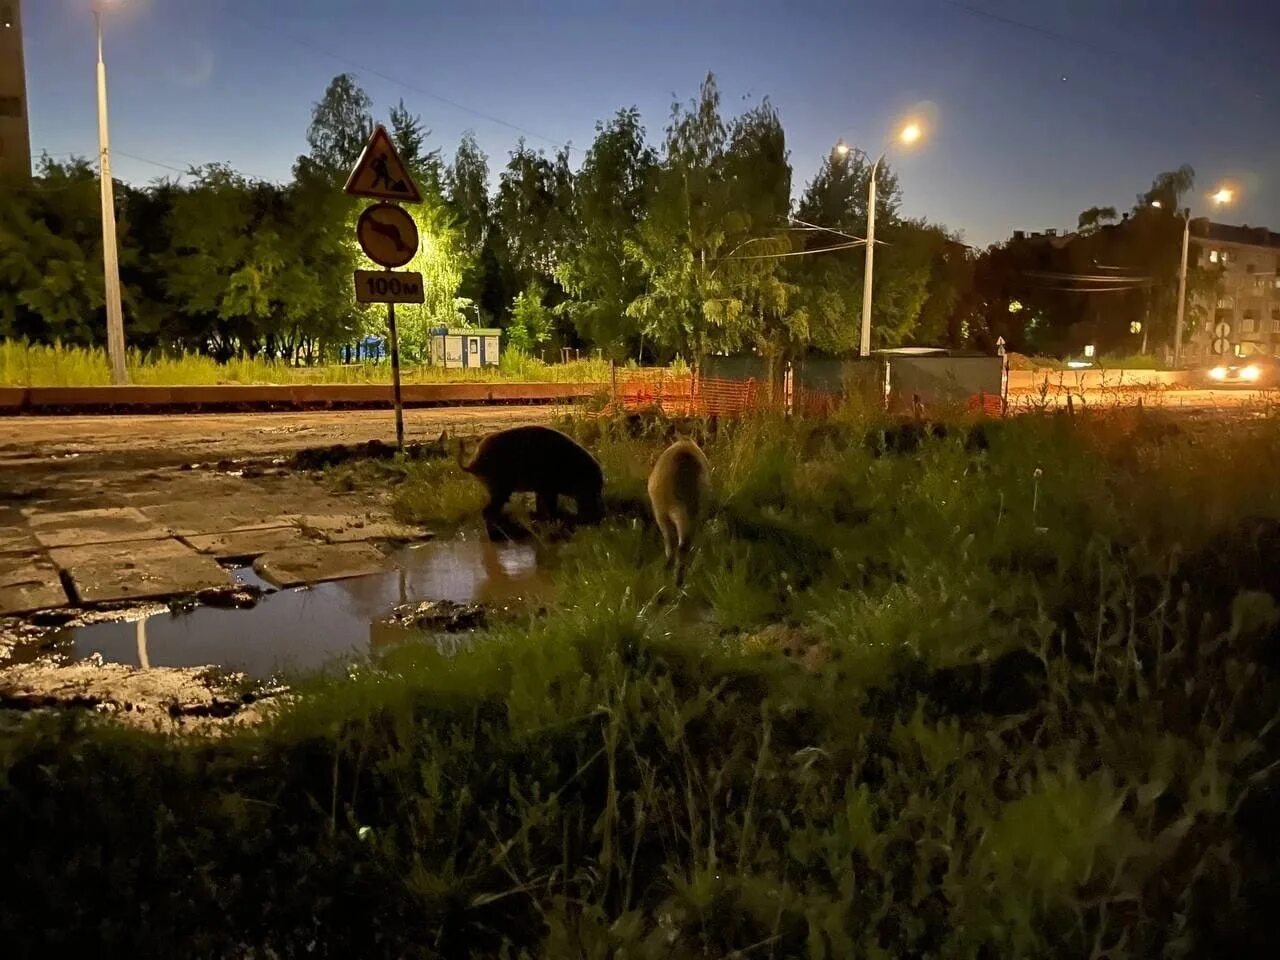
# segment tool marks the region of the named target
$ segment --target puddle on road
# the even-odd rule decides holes
[[[138,621],[103,623],[65,630],[50,637],[79,661],[99,653],[104,660],[136,666],[216,666],[258,677],[314,670],[336,660],[355,658],[409,635],[402,629],[380,622],[400,604],[434,599],[499,606],[547,596],[547,583],[537,568],[535,545],[527,543],[494,544],[481,539],[438,541],[409,546],[391,556],[396,567],[380,574],[284,590],[264,596],[254,608],[243,610],[198,607],[189,613],[160,613]],[[248,567],[234,571],[237,580],[267,589],[271,587]]]

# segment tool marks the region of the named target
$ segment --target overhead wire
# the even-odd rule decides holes
[[[284,39],[296,45],[413,92],[445,104],[453,108],[570,152],[575,150],[566,142],[550,137],[462,103],[381,70],[358,62],[347,56],[283,31],[276,26],[271,26],[271,36]],[[267,26],[264,22],[231,10],[230,15],[252,26],[261,28]]]

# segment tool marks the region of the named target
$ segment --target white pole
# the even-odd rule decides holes
[[[114,385],[127,384],[125,351],[112,176],[110,162],[105,63],[103,59],[102,21],[100,8],[96,7],[94,11],[97,42],[97,84],[98,106],[104,274],[104,296],[107,320],[107,345]]]
[[[1176,369],[1180,364],[1186,301],[1186,286],[1188,263],[1190,212],[1189,208],[1183,213],[1184,225],[1180,265],[1177,308],[1173,363]]]
[[[875,236],[875,224],[877,193],[876,179],[879,165],[884,159],[883,153],[871,168],[869,181],[864,282],[859,356],[864,357],[869,356],[871,347],[871,314]]]

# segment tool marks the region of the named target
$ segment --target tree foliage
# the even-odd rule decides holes
[[[868,189],[875,168],[877,237],[872,313],[873,346],[932,343],[992,348],[1001,335],[1011,348],[1063,352],[1081,338],[1128,351],[1136,348],[1129,324],[1138,319],[1154,343],[1172,340],[1183,201],[1195,183],[1188,166],[1158,174],[1127,214],[1099,205],[1081,212],[1076,235],[1032,243],[1016,239],[977,253],[940,225],[901,215],[902,193],[892,167],[855,147],[830,152],[793,206],[792,167],[781,117],[768,99],[726,115],[714,76],[708,75],[693,100],[674,103],[660,145],[650,145],[637,109],[624,109],[600,124],[576,171],[568,146],[547,154],[519,140],[492,182],[488,158],[471,132],[464,135],[447,167],[425,121],[401,99],[386,112],[388,130],[425,198],[409,208],[420,230],[421,248],[406,268],[423,274],[426,303],[399,308],[403,353],[411,359],[423,355],[428,327],[483,322],[505,327],[507,344],[536,353],[562,345],[595,348],[615,357],[690,358],[749,349],[773,360],[811,350],[848,355],[859,345]],[[374,102],[351,75],[340,74],[315,104],[301,155],[287,184],[259,182],[217,163],[197,168],[182,180],[116,189],[126,334],[136,346],[309,360],[333,355],[356,338],[385,331],[385,309],[355,305],[352,271],[369,265],[355,242],[355,223],[364,205],[339,189],[374,128]],[[99,344],[104,336],[99,197],[95,170],[82,159],[59,164],[45,157],[32,183],[0,191],[0,336]],[[1043,275],[1084,276],[1103,269],[1136,279],[1107,296],[1054,287]],[[1218,282],[1215,269],[1191,264],[1188,325]]]

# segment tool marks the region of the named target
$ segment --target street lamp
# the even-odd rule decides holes
[[[114,204],[113,183],[110,162],[106,77],[103,55],[102,13],[107,0],[95,0],[94,12],[97,47],[97,86],[100,182],[101,194],[104,272],[104,297],[107,321],[107,345],[113,384],[120,385],[127,383],[127,376]]]
[[[1186,302],[1186,288],[1190,234],[1191,210],[1188,206],[1180,214],[1184,222],[1179,275],[1178,297],[1173,359],[1175,369],[1180,365]],[[1215,204],[1220,206],[1231,202],[1234,197],[1234,191],[1226,186],[1221,186],[1208,197]],[[1153,200],[1151,205],[1159,209],[1162,205],[1159,200]]]
[[[890,142],[886,143],[879,157],[871,167],[869,180],[863,296],[859,356],[869,356],[871,341],[871,314],[875,236],[875,222],[877,195],[877,178],[878,168],[884,160],[890,147],[895,143],[910,147],[922,138],[923,130],[919,122],[911,121],[903,125]],[[841,141],[836,146],[836,152],[842,157],[848,155],[850,148]]]

